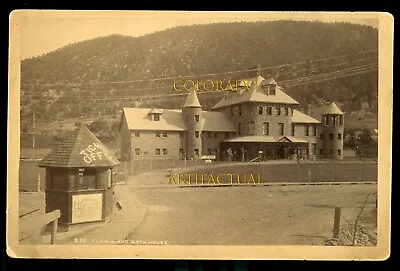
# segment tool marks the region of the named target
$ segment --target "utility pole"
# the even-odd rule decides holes
[[[34,111],[32,114],[32,148],[35,148],[35,125],[36,117]]]

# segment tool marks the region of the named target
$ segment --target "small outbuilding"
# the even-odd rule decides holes
[[[60,144],[56,147],[39,163],[39,167],[45,168],[46,172],[46,186],[45,191],[46,213],[59,209],[61,213],[59,221],[59,225],[68,230],[71,226],[82,223],[106,221],[111,215],[114,209],[114,195],[113,188],[115,184],[115,167],[120,163],[90,130],[83,126],[68,134]]]

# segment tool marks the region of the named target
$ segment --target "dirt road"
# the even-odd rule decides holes
[[[142,224],[131,233],[128,239],[148,241],[164,241],[172,245],[310,245],[324,245],[327,239],[332,237],[334,211],[335,206],[342,206],[342,225],[353,223],[368,193],[373,193],[377,191],[377,185],[341,185],[339,186],[304,186],[282,187],[219,187],[197,188],[140,188],[130,187],[130,194],[146,206],[146,212]],[[365,211],[371,213],[375,207],[375,201],[371,200],[366,204]]]

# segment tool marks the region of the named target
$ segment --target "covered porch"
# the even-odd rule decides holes
[[[245,136],[243,137],[239,137],[226,140],[220,143],[221,155],[221,159],[224,161],[249,161],[258,157],[260,157],[260,161],[275,160],[295,160],[299,159],[303,160],[308,158],[309,142],[294,137],[286,136],[279,137],[265,136]]]

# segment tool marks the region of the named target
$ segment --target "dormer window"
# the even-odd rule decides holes
[[[195,115],[195,121],[198,122],[199,120],[199,115]]]
[[[275,95],[276,93],[276,87],[274,86],[270,86],[269,89],[269,95]]]
[[[150,115],[151,120],[154,121],[160,121],[160,117],[162,113],[162,110],[158,109],[153,109],[147,114]]]

